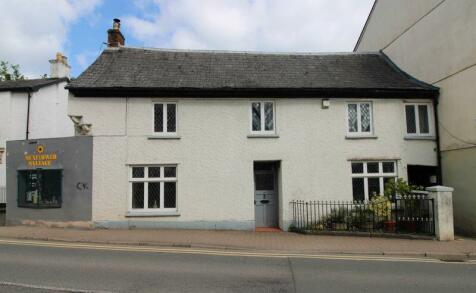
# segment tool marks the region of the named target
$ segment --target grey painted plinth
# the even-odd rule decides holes
[[[453,206],[452,195],[454,189],[450,187],[440,186],[434,186],[426,188],[429,193],[429,197],[434,199],[435,226],[435,233],[438,240],[443,241],[449,241],[454,240]]]

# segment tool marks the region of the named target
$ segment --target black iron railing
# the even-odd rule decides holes
[[[397,196],[391,200],[384,197],[377,197],[370,201],[305,201],[297,200],[291,202],[291,206],[293,215],[293,229],[300,231],[339,231],[377,233],[412,233],[419,234],[434,235],[434,200],[428,197],[426,193],[421,192],[405,196]]]

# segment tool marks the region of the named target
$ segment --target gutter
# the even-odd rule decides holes
[[[26,126],[26,140],[30,139],[29,138],[30,120],[30,115],[31,97],[31,91],[28,91],[27,109]]]
[[[433,100],[433,105],[435,121],[435,129],[436,141],[437,161],[437,185],[443,185],[442,170],[441,155],[440,138],[439,129],[438,124],[439,126],[438,110],[438,106],[439,94]]]

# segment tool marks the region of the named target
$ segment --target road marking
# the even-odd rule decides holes
[[[113,293],[110,291],[104,291],[88,290],[76,289],[57,287],[45,286],[35,285],[20,283],[8,282],[4,282],[0,281],[0,287],[3,286],[19,287],[23,288],[34,289],[44,290],[64,292],[79,293]]]
[[[371,261],[404,262],[419,262],[430,263],[453,264],[466,264],[475,265],[476,261],[471,260],[464,262],[445,262],[438,259],[427,258],[409,257],[383,256],[355,255],[314,254],[296,253],[283,253],[261,252],[230,250],[199,249],[189,248],[146,247],[142,246],[126,246],[106,244],[95,244],[73,243],[66,242],[44,241],[16,240],[12,240],[0,239],[0,244],[11,245],[32,246],[54,248],[77,249],[99,250],[110,251],[139,252],[159,253],[182,254],[193,254],[202,255],[225,256],[255,257],[274,258],[288,258],[311,259],[336,260]]]

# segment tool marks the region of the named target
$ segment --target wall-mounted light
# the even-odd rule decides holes
[[[322,99],[322,109],[328,109],[330,106],[330,100],[328,99]]]

